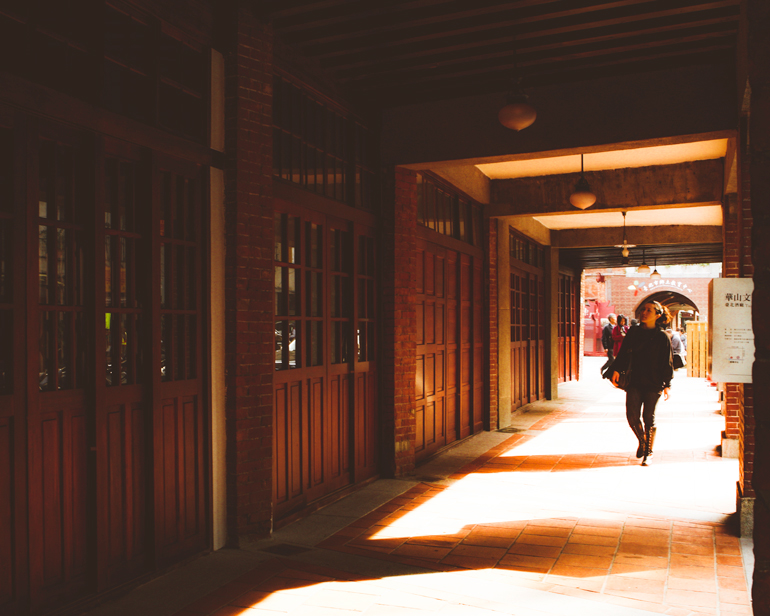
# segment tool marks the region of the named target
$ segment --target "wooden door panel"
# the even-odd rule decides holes
[[[324,396],[323,379],[317,378],[310,381],[308,394],[310,415],[308,429],[306,430],[310,446],[310,450],[305,458],[312,462],[309,472],[310,487],[316,487],[324,483],[325,452],[324,443],[325,427]]]
[[[69,393],[45,396],[47,405],[63,402],[62,409],[42,412],[30,427],[30,527],[35,530],[30,533],[31,583],[35,604],[41,607],[77,595],[87,585],[87,534],[89,526],[88,509],[87,442],[86,415],[82,406],[82,395]]]
[[[330,449],[329,453],[330,473],[331,478],[337,480],[337,485],[343,485],[349,481],[350,462],[349,451],[349,440],[350,419],[349,414],[350,384],[351,380],[349,375],[335,375],[331,380],[330,410],[329,415],[331,424],[329,431]]]
[[[415,412],[415,451],[418,453],[424,451],[426,446],[425,423],[426,405],[423,403],[416,407]]]
[[[166,562],[197,551],[204,548],[206,534],[202,493],[204,484],[203,417],[197,394],[163,398],[160,407],[160,421],[155,424],[156,435],[155,442],[161,449],[156,452],[156,461],[162,460],[161,468],[156,467],[156,484],[155,488],[156,508],[156,532],[160,531],[160,537],[156,536],[157,556],[160,562]]]
[[[105,410],[106,435],[102,440],[106,449],[104,474],[107,484],[103,487],[104,495],[99,513],[105,516],[106,537],[99,549],[101,554],[100,561],[107,569],[107,582],[110,586],[132,576],[142,569],[146,560],[147,522],[146,518],[147,496],[147,449],[148,411],[140,396],[139,400],[116,403],[107,406]]]
[[[376,475],[377,470],[377,426],[375,404],[375,374],[371,372],[355,373],[355,417],[356,433],[355,437],[356,455],[356,482]]]
[[[15,534],[14,513],[16,502],[14,486],[15,476],[14,470],[15,452],[14,417],[0,417],[0,563],[6,563],[0,569],[0,609],[14,598],[16,585],[15,566],[15,552],[14,548]]]
[[[430,402],[425,406],[424,421],[424,435],[425,449],[434,449],[429,446],[434,445],[436,440],[435,435],[435,426],[436,404],[435,402]]]

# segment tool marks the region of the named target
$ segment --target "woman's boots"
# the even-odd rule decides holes
[[[656,427],[651,427],[647,429],[646,436],[646,445],[644,453],[644,457],[642,463],[643,466],[648,466],[648,461],[652,458],[653,452],[653,446],[655,438],[656,432]]]
[[[636,455],[637,458],[641,458],[645,455],[646,447],[646,439],[644,430],[641,423],[635,425],[631,425],[632,430],[636,436],[639,443]]]

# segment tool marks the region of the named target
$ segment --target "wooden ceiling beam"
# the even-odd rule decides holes
[[[353,74],[357,71],[371,72],[380,67],[396,66],[409,61],[414,68],[445,64],[457,57],[482,61],[505,55],[511,56],[513,37],[500,37],[495,39],[485,39],[468,42],[464,41],[441,48],[425,47],[398,55],[391,55],[384,59],[378,54],[370,54],[362,58],[360,54],[341,61],[325,63],[326,67],[335,75],[342,76]],[[582,45],[599,44],[630,37],[652,36],[671,32],[672,37],[678,36],[681,32],[717,26],[737,25],[739,18],[738,13],[708,19],[678,23],[637,30],[626,29],[596,36],[564,38],[548,35],[531,39],[535,44],[528,46],[522,43],[517,49],[517,57],[521,59],[530,53]],[[504,52],[481,51],[491,47],[506,48]],[[413,63],[422,58],[420,65]],[[538,42],[544,39],[549,41]]]
[[[626,236],[628,243],[638,246],[641,252],[641,246],[647,247],[656,245],[683,244],[722,243],[722,225],[661,225],[659,226],[640,226],[626,227]],[[554,246],[561,248],[580,248],[603,247],[622,243],[623,231],[621,227],[607,227],[605,228],[570,229],[551,231],[551,236]]]
[[[600,50],[591,54],[572,54],[568,56],[545,58],[518,67],[519,74],[526,74],[522,69],[529,67],[536,69],[546,66],[551,70],[563,70],[571,64],[573,68],[593,68],[673,57],[685,54],[702,53],[718,49],[725,50],[734,46],[734,36],[728,35],[719,38],[728,40],[722,44],[716,43],[701,45],[677,44],[667,50],[654,47],[641,47],[637,49],[614,49]],[[390,78],[372,78],[370,83],[356,82],[357,86],[370,93],[389,90],[395,87],[400,88],[414,87],[424,90],[427,84],[444,82],[453,83],[456,91],[468,90],[467,86],[461,86],[461,78],[485,75],[489,79],[494,79],[500,82],[509,81],[515,70],[514,64],[498,65],[497,66],[479,65],[438,74],[434,72],[410,76],[401,75]],[[633,52],[659,49],[656,53],[652,52],[640,55]],[[353,80],[342,80],[343,83],[353,84]]]
[[[368,30],[358,30],[349,37],[335,36],[328,36],[318,39],[297,40],[292,42],[303,47],[308,54],[319,59],[362,53],[368,51],[388,49],[408,44],[461,36],[498,29],[510,28],[520,32],[523,25],[556,20],[562,17],[570,18],[570,22],[561,26],[563,32],[574,30],[583,30],[656,19],[685,14],[692,14],[713,9],[738,6],[740,0],[711,0],[683,7],[674,7],[646,13],[639,13],[585,22],[574,23],[575,12],[550,13],[546,12],[540,15],[516,19],[486,21],[479,24],[470,24],[466,21],[460,22],[453,28],[443,28],[430,32],[409,26],[414,33],[410,34],[403,23],[389,28],[374,27]],[[539,35],[546,29],[534,30]],[[430,25],[435,26],[437,22],[435,18]],[[601,9],[607,5],[598,5]],[[633,0],[637,5],[640,0]],[[335,41],[341,44],[334,46]]]
[[[404,85],[427,79],[433,80],[445,78],[453,79],[466,74],[480,74],[500,70],[513,74],[518,70],[522,71],[529,67],[535,67],[556,62],[568,62],[581,59],[596,58],[670,46],[683,47],[691,43],[697,43],[724,38],[734,39],[737,34],[737,22],[734,29],[683,36],[675,33],[663,40],[654,40],[628,44],[629,36],[615,42],[624,42],[628,43],[601,47],[583,51],[576,49],[564,54],[562,47],[552,47],[538,58],[522,59],[516,67],[510,61],[510,54],[489,54],[482,58],[473,58],[451,62],[438,63],[438,65],[410,64],[386,71],[377,71],[369,70],[350,77],[336,76],[341,83],[354,84],[378,83],[388,79]],[[492,64],[491,60],[503,57],[507,60],[504,64]]]

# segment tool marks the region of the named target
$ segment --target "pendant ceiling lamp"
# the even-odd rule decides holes
[[[574,190],[569,199],[572,205],[580,209],[585,209],[593,205],[596,201],[596,196],[590,189],[590,187],[584,175],[584,167],[583,154],[581,154],[581,176],[576,185]],[[624,223],[625,221],[625,211],[624,214]]]
[[[516,50],[514,46],[514,73],[513,84],[507,95],[507,104],[498,112],[498,119],[502,125],[512,130],[519,131],[531,125],[535,120],[537,116],[536,110],[529,102],[529,97],[524,91],[521,85],[522,78],[518,73]]]
[[[643,261],[641,265],[637,268],[637,273],[641,275],[646,275],[650,273],[650,269],[648,265],[646,264],[645,259],[645,251],[643,247]]]
[[[655,257],[655,264],[653,272],[650,274],[650,278],[654,280],[657,280],[661,278],[661,274],[657,271],[657,267],[656,264],[657,260]]]
[[[629,248],[633,248],[637,245],[629,244],[627,243],[626,234],[626,214],[628,214],[624,211],[622,212],[623,220],[623,240],[622,244],[615,245],[616,248],[621,248],[622,262],[623,265],[629,265]]]
[[[537,113],[535,109],[529,102],[529,97],[524,91],[521,85],[521,76],[514,79],[514,85],[508,93],[507,98],[507,104],[498,112],[498,119],[503,126],[516,131],[520,131],[534,123]]]

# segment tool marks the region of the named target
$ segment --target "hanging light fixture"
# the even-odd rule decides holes
[[[537,116],[536,110],[529,102],[529,97],[524,91],[521,85],[521,77],[516,77],[513,85],[507,96],[507,104],[498,112],[498,119],[502,125],[512,130],[519,131],[533,124]]]
[[[657,259],[655,258],[654,270],[653,271],[650,275],[650,279],[655,280],[657,280],[661,278],[661,274],[657,271],[657,265],[656,267]]]
[[[621,248],[622,262],[623,265],[629,265],[629,248],[633,248],[637,245],[629,244],[627,243],[626,234],[626,212],[624,211],[622,212],[623,220],[623,243],[615,246],[617,248]]]
[[[646,264],[645,259],[645,250],[643,247],[643,261],[641,265],[637,268],[637,273],[641,275],[646,275],[650,273],[650,269],[648,265]]]
[[[569,199],[572,205],[580,209],[585,209],[593,205],[596,201],[596,196],[590,189],[590,187],[584,175],[584,166],[583,155],[581,152],[581,176],[576,185],[574,190]],[[625,212],[624,214],[624,221],[625,219]]]
[[[535,120],[537,116],[536,110],[529,102],[529,97],[524,91],[521,85],[522,78],[518,73],[518,69],[515,44],[514,46],[514,73],[513,84],[507,95],[507,104],[498,112],[498,119],[502,125],[512,130],[519,131],[531,125]]]

